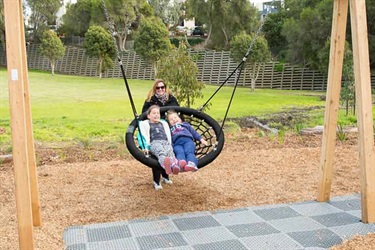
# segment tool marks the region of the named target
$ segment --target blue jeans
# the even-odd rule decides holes
[[[175,155],[178,160],[184,160],[188,162],[189,161],[193,162],[197,167],[198,165],[198,160],[195,155],[195,153],[196,147],[194,142],[191,138],[187,137],[180,137],[173,143],[173,147]]]

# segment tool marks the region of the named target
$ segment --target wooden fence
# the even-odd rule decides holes
[[[262,63],[261,68],[256,83],[256,88],[282,89],[295,90],[307,90],[322,91],[326,90],[326,77],[316,71],[287,64],[280,66],[278,62]],[[238,65],[230,57],[229,52],[225,51],[191,51],[191,54],[197,55],[197,65],[199,69],[198,80],[208,84],[221,84],[227,80],[226,85],[234,85],[236,80],[236,74],[230,75]],[[98,76],[97,63],[95,59],[86,56],[85,50],[81,47],[67,46],[65,55],[62,59],[57,61],[55,71],[62,74],[89,76]],[[126,51],[121,54],[125,73],[128,79],[139,79],[150,80],[154,79],[154,72],[151,66],[146,63],[133,51]],[[49,60],[38,53],[38,45],[32,44],[27,47],[28,69],[50,70]],[[239,84],[243,86],[250,86],[251,80],[251,67],[247,66],[239,78]],[[117,60],[116,59],[114,68],[107,71],[103,76],[106,77],[121,78],[122,76]],[[4,50],[0,48],[0,66],[6,66],[6,60]],[[375,76],[371,77],[372,88],[375,88]]]

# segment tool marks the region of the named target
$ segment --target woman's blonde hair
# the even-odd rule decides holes
[[[154,96],[156,92],[156,88],[158,84],[158,83],[162,82],[163,83],[165,87],[165,91],[167,99],[169,99],[169,97],[171,93],[171,92],[168,87],[166,83],[161,79],[156,79],[154,82],[153,86],[152,87],[147,96],[147,101],[149,102],[151,100],[152,96]]]

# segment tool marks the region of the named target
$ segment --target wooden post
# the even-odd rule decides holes
[[[331,186],[332,180],[332,171],[334,151],[336,140],[336,131],[339,107],[339,101],[341,86],[342,72],[344,52],[346,27],[348,7],[348,0],[334,0],[332,26],[330,50],[329,67],[327,83],[327,92],[325,108],[325,116],[321,156],[319,171],[319,179],[317,201],[326,201],[330,199]]]
[[[353,48],[354,69],[355,79],[356,98],[357,108],[357,118],[359,137],[359,151],[361,179],[361,197],[362,221],[366,223],[375,223],[375,174],[374,139],[371,89],[370,68],[369,57],[367,24],[366,17],[366,8],[365,1],[350,0],[351,25]]]
[[[28,77],[27,56],[26,49],[24,45],[22,51],[22,65],[23,71],[22,78],[23,76],[24,95],[26,135],[27,150],[29,167],[30,186],[31,192],[31,197],[33,225],[36,226],[41,226],[41,220],[40,205],[38,184],[37,177],[36,163],[34,143],[32,124],[31,104],[30,100],[29,81]],[[23,15],[21,15],[19,20],[20,24],[21,36],[21,44],[26,44],[25,38],[24,34],[25,34],[23,22]],[[23,13],[22,9],[22,5],[20,3],[19,8],[20,8],[19,13]]]
[[[34,249],[33,232],[33,224],[31,198],[29,171],[29,164],[27,142],[25,101],[24,96],[25,94],[24,85],[26,67],[24,67],[25,63],[25,46],[23,22],[22,1],[8,0],[4,0],[5,29],[7,40],[6,46],[7,48],[7,63],[8,73],[9,95],[11,120],[12,149],[15,178],[16,194],[17,216],[18,222],[19,244],[20,249]]]

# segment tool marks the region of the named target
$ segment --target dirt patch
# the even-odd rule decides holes
[[[293,129],[297,125],[306,123],[310,118],[309,112],[316,110],[320,110],[324,109],[324,106],[315,106],[311,107],[302,107],[288,108],[283,111],[277,113],[266,115],[262,117],[253,117],[255,116],[236,118],[228,118],[228,120],[236,122],[242,128],[255,128],[257,127],[252,120],[258,121],[262,124],[271,128],[278,129],[283,128],[284,130]]]
[[[151,170],[132,158],[123,146],[102,144],[92,145],[36,145],[38,179],[43,226],[34,230],[35,245],[36,249],[63,249],[62,235],[65,228],[74,225],[109,222],[167,214],[246,207],[246,206],[316,200],[318,173],[321,151],[321,134],[300,135],[286,133],[282,142],[276,138],[261,136],[258,129],[245,129],[236,134],[226,134],[226,141],[223,151],[214,162],[195,173],[180,174],[172,177],[173,185],[169,186],[164,185],[162,191],[155,191],[152,186]],[[358,143],[356,134],[349,134],[346,141],[336,141],[332,189],[331,196],[360,193]],[[18,240],[13,169],[11,164],[4,164],[0,168],[0,235],[1,249],[18,249]],[[332,248],[336,250],[361,249],[375,249],[375,233],[364,236],[358,236],[338,246]]]

